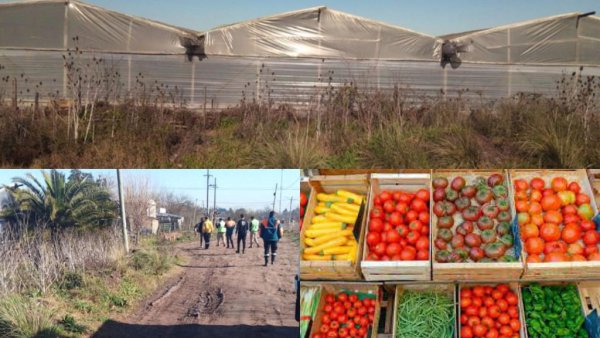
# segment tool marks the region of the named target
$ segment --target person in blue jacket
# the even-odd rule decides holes
[[[263,222],[260,227],[260,236],[263,240],[264,246],[264,257],[265,261],[264,266],[268,266],[269,255],[271,258],[271,264],[274,264],[277,253],[277,243],[283,236],[282,230],[280,225],[280,221],[276,219],[274,215],[274,211],[270,211],[268,219]]]

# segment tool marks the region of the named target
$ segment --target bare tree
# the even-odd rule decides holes
[[[149,201],[157,199],[157,194],[153,188],[148,177],[139,175],[130,175],[125,178],[124,183],[125,205],[130,233],[134,233],[134,244],[138,245],[143,228],[149,224],[150,220],[148,213]]]

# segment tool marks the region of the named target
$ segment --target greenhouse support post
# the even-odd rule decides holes
[[[192,107],[194,106],[195,96],[195,78],[196,68],[196,64],[194,61],[193,57],[192,56],[191,74],[190,94],[190,106]]]
[[[128,57],[128,92],[131,98],[131,77],[132,71],[131,73],[132,60],[132,56],[130,52],[130,43],[131,39],[132,31],[133,20],[130,20],[128,31],[127,47]]]
[[[124,246],[126,253],[129,253],[129,244],[127,227],[126,216],[124,197],[120,169],[116,169],[117,171],[117,180],[119,197],[120,209],[122,224]]]
[[[380,54],[381,34],[381,25],[378,30],[377,43],[376,42],[375,54],[376,64],[377,84],[377,88],[379,92],[380,88]]]
[[[509,98],[512,94],[512,70],[513,72],[511,53],[511,30],[509,27],[507,30],[507,60],[508,64],[507,85],[507,94]]]
[[[63,25],[63,52],[67,53],[66,52],[68,48],[68,13],[70,4],[68,0],[65,4],[64,20]],[[63,64],[63,86],[62,91],[63,97],[67,97],[67,83],[68,81],[67,68],[66,64]]]

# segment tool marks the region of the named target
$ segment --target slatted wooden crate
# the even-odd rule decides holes
[[[325,283],[321,285],[321,294],[318,307],[311,329],[310,337],[314,333],[318,333],[321,326],[321,318],[324,312],[323,307],[326,303],[325,298],[327,294],[336,294],[341,292],[356,293],[364,293],[374,295],[376,302],[373,325],[369,328],[367,337],[373,338],[377,338],[377,327],[379,322],[381,302],[381,293],[378,285],[374,284],[359,284],[343,283],[327,284]]]
[[[397,325],[396,321],[397,315],[397,311],[401,298],[402,294],[406,291],[437,291],[442,292],[446,294],[452,298],[455,305],[454,310],[454,333],[453,337],[458,337],[460,332],[455,325],[459,322],[456,319],[460,317],[457,314],[457,299],[456,288],[455,284],[402,284],[396,286],[395,291],[393,314],[392,321],[393,319],[393,332],[392,337],[396,337]]]
[[[456,282],[467,281],[489,281],[518,280],[522,275],[524,268],[522,258],[518,257],[518,262],[478,262],[456,263],[440,263],[435,261],[435,254],[437,251],[433,243],[437,235],[437,223],[438,217],[432,212],[431,225],[431,235],[433,251],[432,263],[433,275],[433,281],[452,281]],[[508,188],[510,184],[507,171],[498,169],[500,170],[434,170],[432,176],[432,180],[438,177],[445,177],[449,183],[457,176],[462,176],[469,186],[478,177],[487,177],[494,173],[499,173],[503,175]],[[460,224],[455,215],[455,224],[452,229],[454,235],[456,227]],[[516,243],[518,234],[513,226],[513,234]],[[514,207],[511,205],[511,213],[514,218]],[[508,200],[512,199],[509,192]],[[517,249],[519,256],[521,251]],[[431,202],[433,209],[433,198]],[[432,190],[432,199],[433,197],[433,188]],[[458,216],[461,221],[462,217]]]
[[[363,261],[361,261],[361,270],[366,280],[371,281],[400,281],[431,280],[431,245],[429,249],[429,260],[425,261],[370,261],[366,260],[369,250],[368,245],[364,242],[363,249]],[[431,182],[431,172],[420,172],[422,173],[404,174],[397,174],[387,173],[371,174],[369,199],[368,200],[368,206],[366,215],[369,215],[374,203],[374,197],[384,191],[392,191],[415,192],[420,189],[425,189],[430,190]],[[368,234],[368,219],[366,225],[365,239]],[[429,237],[431,243],[431,231]]]
[[[359,216],[354,227],[358,230],[359,234],[357,240],[358,244],[356,262],[344,261],[308,261],[300,259],[300,274],[302,280],[336,280],[343,281],[362,280],[362,276],[360,270],[360,263],[362,256],[362,247],[364,240],[365,215],[366,207],[363,202]],[[339,189],[344,189],[349,191],[367,196],[369,184],[367,175],[343,175],[339,176],[315,176],[309,180],[311,191],[304,219],[304,223],[301,233],[301,253],[304,249],[304,231],[309,227],[311,220],[315,215],[314,210],[318,203],[317,198],[317,194],[322,192],[327,193],[333,193]]]
[[[525,263],[525,268],[522,279],[527,280],[587,280],[600,279],[600,261],[578,261],[574,262],[553,262],[531,263]],[[593,197],[593,193],[587,173],[584,169],[577,169],[573,170],[510,170],[511,186],[514,189],[512,182],[517,179],[524,179],[528,181],[535,177],[539,177],[543,179],[548,187],[554,177],[562,176],[570,182],[575,180],[580,185],[581,191],[589,195],[591,199],[591,205],[595,215],[598,215],[598,209]],[[522,242],[522,256],[524,261],[526,261],[526,253],[524,249],[524,243]]]
[[[302,178],[302,180],[300,182],[300,192],[306,194],[306,196],[310,197],[311,188],[309,183],[309,179],[307,178]],[[305,209],[305,215],[308,207],[308,203]],[[302,223],[304,218],[303,216]]]
[[[519,282],[511,282],[507,283],[500,282],[496,283],[466,283],[458,285],[458,315],[458,327],[459,333],[462,327],[460,322],[460,318],[462,311],[460,305],[460,298],[461,292],[464,287],[485,286],[490,286],[494,287],[499,284],[504,284],[508,285],[512,292],[516,294],[518,298],[518,305],[520,326],[519,333],[519,337],[523,338],[527,336],[525,325],[525,315],[520,286]]]
[[[593,192],[596,203],[596,205],[600,205],[600,169],[588,169],[588,175]]]

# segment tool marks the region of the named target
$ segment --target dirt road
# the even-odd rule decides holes
[[[184,257],[186,263],[181,266],[182,272],[169,280],[135,310],[129,317],[106,321],[92,337],[96,338],[109,337],[211,337],[215,338],[256,337],[272,338],[299,337],[298,323],[294,320],[295,300],[294,277],[298,270],[298,247],[285,237],[280,242],[276,264],[263,267],[263,248],[247,248],[244,255],[236,254],[234,250],[216,246],[216,242],[212,242],[209,250],[200,249],[198,242],[181,244],[175,247],[179,255]]]

